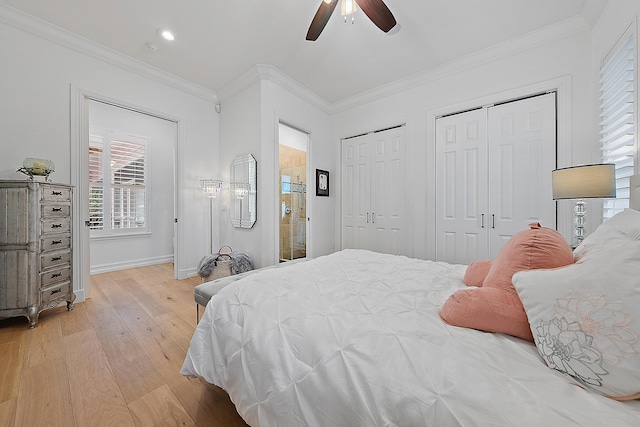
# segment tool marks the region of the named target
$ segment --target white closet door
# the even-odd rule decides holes
[[[405,126],[400,127],[370,134],[371,160],[371,182],[370,249],[377,252],[408,255],[405,233],[406,225],[406,208],[407,200],[415,189],[408,185],[405,178],[404,156],[405,146]]]
[[[368,144],[369,136],[365,135],[341,141],[342,142],[342,248],[369,249],[370,193],[370,148]]]
[[[552,197],[551,174],[556,164],[556,133],[555,92],[518,101],[495,106],[488,109],[489,161],[489,190],[490,237],[489,258],[494,259],[506,241],[514,234],[527,228],[528,223],[539,222],[545,227],[556,228],[556,207]]]
[[[438,260],[466,264],[479,259],[487,259],[487,229],[488,225],[487,208],[488,199],[487,188],[487,148],[486,109],[480,109],[436,119],[436,216],[437,220],[436,255]]]

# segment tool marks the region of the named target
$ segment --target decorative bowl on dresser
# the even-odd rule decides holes
[[[53,308],[65,302],[69,311],[73,309],[75,297],[73,290],[72,263],[72,186],[47,182],[0,180],[0,317],[26,316],[29,320],[29,328],[37,326],[39,313],[46,309]]]

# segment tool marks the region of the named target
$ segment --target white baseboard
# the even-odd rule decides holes
[[[74,294],[76,295],[76,299],[75,299],[74,303],[84,302],[86,300],[84,288],[80,290],[74,290]]]
[[[90,265],[90,274],[97,274],[121,270],[126,269],[161,264],[171,262],[173,262],[174,258],[173,255],[167,255],[163,256],[150,258],[129,260],[122,262],[98,265]]]
[[[192,268],[180,270],[178,272],[178,279],[181,280],[188,278],[193,277],[197,275],[197,267]]]

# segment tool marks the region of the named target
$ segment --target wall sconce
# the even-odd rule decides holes
[[[615,164],[596,164],[592,165],[584,165],[552,170],[552,180],[553,200],[568,199],[578,199],[574,211],[574,233],[576,240],[576,245],[578,245],[585,239],[586,211],[586,204],[583,199],[588,198],[612,198],[616,196],[615,175]]]

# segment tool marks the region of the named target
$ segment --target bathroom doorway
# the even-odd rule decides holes
[[[309,139],[308,134],[284,124],[279,123],[279,204],[280,208],[279,223],[279,262],[284,262],[307,257],[307,158]]]

